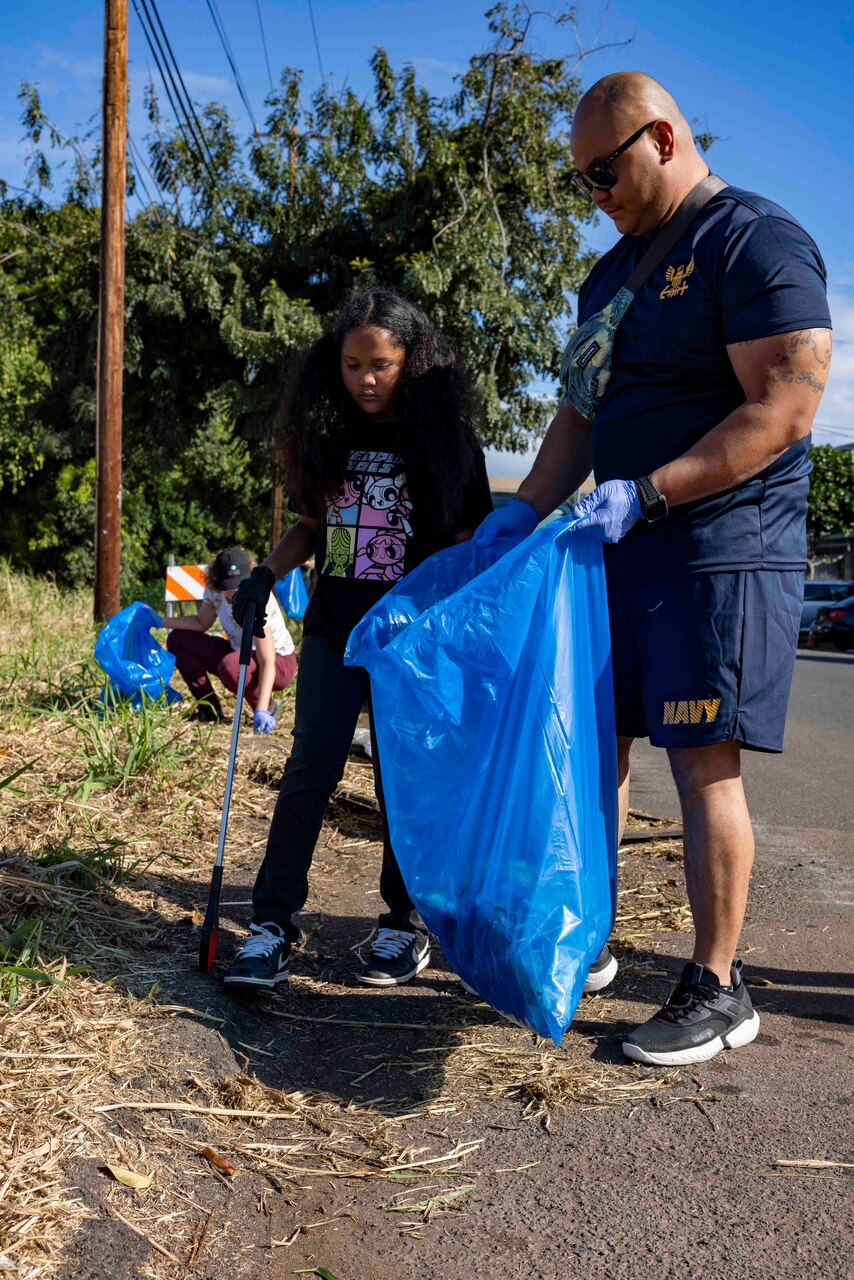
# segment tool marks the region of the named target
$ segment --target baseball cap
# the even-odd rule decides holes
[[[220,551],[214,559],[210,571],[212,580],[218,590],[230,590],[237,587],[244,578],[248,577],[251,571],[251,562],[245,550],[241,547],[231,547]]]

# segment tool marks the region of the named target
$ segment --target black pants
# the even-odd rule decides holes
[[[343,657],[322,638],[311,636],[303,638],[297,683],[293,750],[287,762],[273,817],[264,858],[253,890],[253,915],[256,923],[276,922],[293,942],[300,936],[292,916],[304,906],[308,893],[308,873],[328,802],[342,776],[361,708],[369,694],[369,677],[364,668],[344,666]],[[425,927],[409,896],[393,853],[383,798],[376,738],[371,714],[375,790],[383,822],[383,859],[379,890],[389,912],[379,917],[379,926],[425,932]]]

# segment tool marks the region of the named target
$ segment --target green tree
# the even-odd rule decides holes
[[[532,10],[501,3],[488,12],[489,46],[471,59],[452,96],[431,98],[411,66],[394,69],[382,48],[372,57],[373,91],[368,100],[325,84],[307,101],[298,71],[285,68],[270,99],[264,133],[243,146],[225,110],[214,103],[200,111],[206,153],[203,158],[161,115],[153,87],[145,96],[151,133],[128,173],[129,192],[142,180],[156,198],[128,222],[124,415],[124,586],[158,574],[169,552],[193,560],[237,536],[264,550],[276,473],[273,426],[293,357],[327,325],[348,290],[373,280],[401,287],[418,301],[461,351],[481,393],[486,443],[521,448],[546,424],[549,408],[531,387],[555,382],[571,315],[569,300],[592,264],[582,239],[593,206],[570,181],[569,125],[581,90],[578,54],[542,56],[532,48]],[[0,419],[0,478],[8,507],[0,548],[16,560],[81,582],[91,573],[91,519],[98,264],[98,150],[85,138],[61,139],[45,118],[34,86],[23,87],[23,119],[32,143],[31,196],[11,198],[0,189],[0,251],[5,273],[0,340],[10,407]],[[67,173],[52,173],[40,144],[45,130],[69,155]],[[575,14],[560,15],[547,43],[556,49]],[[63,179],[60,204],[44,201]]]
[[[812,448],[810,456],[813,468],[811,476],[807,523],[808,534],[811,540],[823,534],[846,534],[854,530],[854,451],[842,450],[830,445],[817,445]]]

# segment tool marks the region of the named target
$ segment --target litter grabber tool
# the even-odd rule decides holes
[[[256,612],[255,601],[247,601],[245,610],[239,655],[239,674],[236,695],[236,702],[221,819],[217,852],[211,879],[206,915],[202,926],[199,953],[199,968],[202,973],[209,973],[214,963],[217,943],[224,853],[239,733],[245,683],[252,650],[253,630]]]

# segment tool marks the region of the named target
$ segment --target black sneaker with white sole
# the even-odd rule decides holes
[[[708,1060],[727,1048],[741,1047],[753,1041],[758,1034],[760,1021],[741,976],[742,962],[736,959],[731,970],[732,989],[722,988],[716,975],[702,965],[691,962],[684,967],[680,980],[664,1007],[650,1019],[630,1033],[622,1047],[626,1057],[638,1062],[666,1066],[688,1064]]]
[[[383,927],[379,927],[372,942],[369,956],[357,978],[360,983],[375,986],[404,985],[429,965],[430,959],[430,943],[426,934]]]
[[[251,925],[249,937],[241,948],[224,980],[225,985],[258,988],[272,988],[289,980],[289,966],[290,944],[281,927],[272,922]]]
[[[583,987],[583,994],[591,994],[599,992],[611,984],[618,971],[618,961],[606,944],[591,966]]]

